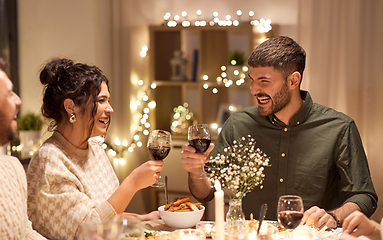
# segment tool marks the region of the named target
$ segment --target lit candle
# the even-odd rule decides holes
[[[219,181],[215,179],[215,188],[216,190],[214,194],[215,200],[215,232],[216,240],[224,240],[224,193],[221,189],[221,185]]]

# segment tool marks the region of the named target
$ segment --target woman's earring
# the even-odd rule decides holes
[[[76,122],[76,118],[75,113],[71,113],[71,117],[69,119],[70,123],[72,123],[72,124]]]

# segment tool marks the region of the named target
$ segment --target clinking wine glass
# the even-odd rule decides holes
[[[300,196],[292,195],[285,195],[279,197],[278,205],[277,209],[278,217],[278,221],[287,229],[288,233],[288,239],[293,239],[292,232],[294,229],[298,227],[303,217],[304,212],[304,208],[302,199]]]
[[[167,157],[170,151],[171,147],[171,136],[170,132],[162,130],[153,130],[150,134],[149,136],[147,145],[148,149],[150,155],[153,160],[162,160]],[[165,182],[161,181],[161,177],[151,186],[154,187],[163,187]]]
[[[207,124],[196,124],[188,127],[188,137],[189,145],[195,148],[197,153],[204,153],[209,148],[211,141],[211,137],[209,129]],[[202,162],[201,167],[201,171],[199,176],[194,177],[194,178],[201,179],[206,178],[207,174],[204,170],[204,165]]]

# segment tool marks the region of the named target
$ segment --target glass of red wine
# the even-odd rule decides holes
[[[302,199],[300,196],[292,195],[285,195],[279,197],[278,205],[277,209],[278,215],[278,220],[280,224],[281,224],[287,229],[288,233],[288,239],[293,239],[292,232],[296,227],[298,227],[303,217],[304,212],[304,208]]]
[[[170,132],[162,130],[153,130],[150,134],[148,138],[148,140],[147,147],[150,155],[153,160],[162,160],[167,157],[170,151],[171,145],[171,136]],[[154,187],[162,187],[165,185],[163,181],[161,181],[161,177],[151,186]]]
[[[204,153],[209,148],[211,141],[211,137],[209,129],[207,124],[196,124],[188,127],[188,137],[189,145],[195,148],[197,153]],[[193,178],[201,179],[206,178],[207,174],[204,170],[204,165],[202,162],[201,167],[201,171],[199,175],[200,176],[196,176]]]

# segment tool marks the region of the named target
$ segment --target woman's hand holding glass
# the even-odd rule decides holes
[[[136,186],[138,191],[139,190],[145,188],[152,185],[153,184],[160,178],[160,173],[163,169],[163,163],[165,162],[161,161],[149,160],[133,170],[129,176],[130,177],[132,182],[132,186]]]
[[[162,130],[154,130],[149,134],[147,145],[148,151],[153,160],[160,161],[162,162],[164,158],[166,158],[170,151],[171,147],[171,136],[170,132]],[[162,187],[165,185],[163,181],[160,181],[161,175],[160,177],[160,173],[158,173],[159,177],[157,181],[151,186],[154,187]]]

